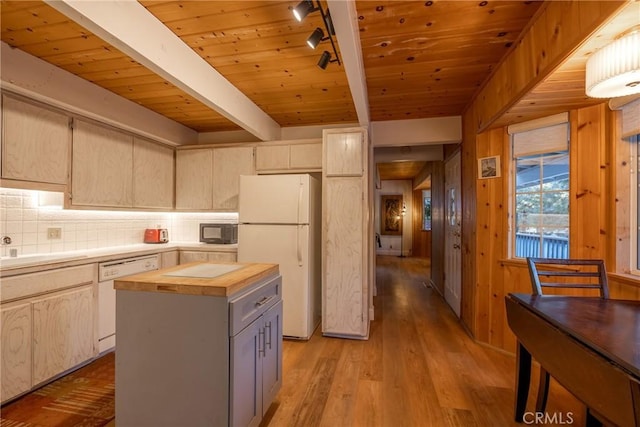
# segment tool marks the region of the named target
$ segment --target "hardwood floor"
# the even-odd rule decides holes
[[[283,427],[438,426],[484,427],[489,426],[524,426],[513,421],[515,357],[476,343],[467,335],[458,320],[439,294],[428,286],[429,266],[426,260],[385,256],[377,259],[377,295],[374,300],[375,318],[371,325],[370,340],[362,341],[323,337],[318,329],[308,342],[285,341],[283,355],[284,382],[281,390],[262,423],[262,427]],[[46,423],[48,409],[39,406],[39,399],[28,400],[32,394],[2,408],[0,427],[99,425],[83,423]],[[584,407],[565,390],[552,380],[547,408],[548,418],[538,425],[581,425],[584,421]],[[105,363],[110,363],[113,372],[113,357],[100,359],[84,368],[90,377],[93,365],[99,367],[102,378],[105,374]],[[533,412],[535,392],[532,388],[527,409]],[[21,416],[17,420],[14,415],[19,408]],[[538,378],[532,378],[533,389]]]
[[[523,426],[513,421],[515,356],[475,343],[466,333],[453,312],[435,290],[427,286],[429,274],[428,260],[382,256],[377,258],[377,295],[374,300],[375,316],[368,341],[357,341],[322,337],[318,330],[309,342],[284,341],[284,381],[282,389],[261,425],[270,427],[398,426]],[[582,424],[584,407],[561,387],[552,383],[547,411],[551,419],[547,419],[545,425],[566,425],[570,419],[574,425]],[[528,407],[533,412],[535,393],[533,389]],[[538,384],[535,377],[531,384]]]

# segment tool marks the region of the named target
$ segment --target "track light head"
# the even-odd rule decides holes
[[[324,33],[322,29],[318,27],[313,31],[313,33],[308,37],[307,42],[307,44],[313,49],[315,49],[318,45],[324,38]]]
[[[331,61],[331,55],[328,51],[324,51],[321,55],[321,56],[317,64],[319,68],[325,70],[327,66]]]
[[[303,0],[294,8],[292,12],[296,20],[300,22],[310,13],[319,10],[313,6],[313,0]]]

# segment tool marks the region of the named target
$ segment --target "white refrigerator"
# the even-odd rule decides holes
[[[283,336],[295,339],[309,339],[320,322],[321,314],[321,188],[319,180],[307,174],[293,174],[289,175],[257,175],[240,177],[238,248],[238,262],[255,262],[278,263],[282,278],[283,320]]]

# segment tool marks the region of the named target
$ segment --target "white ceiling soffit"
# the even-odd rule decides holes
[[[371,123],[371,139],[374,147],[393,146],[423,145],[438,144],[460,143],[462,140],[462,121],[461,116],[448,116],[450,117],[416,119],[393,121],[380,121]]]
[[[353,101],[356,109],[359,125],[368,128],[370,123],[368,97],[367,87],[363,61],[361,44],[359,35],[358,18],[355,1],[335,0],[327,0],[328,6],[331,13],[331,18],[336,33],[336,37],[340,50],[340,59],[345,70]]]
[[[276,140],[281,138],[281,128],[276,122],[184,43],[140,4],[136,1],[93,1],[71,0],[45,0],[46,3],[128,55],[132,58],[262,140]]]

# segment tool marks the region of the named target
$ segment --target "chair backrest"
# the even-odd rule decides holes
[[[543,288],[567,288],[590,289],[598,289],[601,298],[609,299],[608,282],[605,265],[603,260],[593,259],[561,259],[539,258],[527,258],[527,259],[534,295],[543,295]]]

